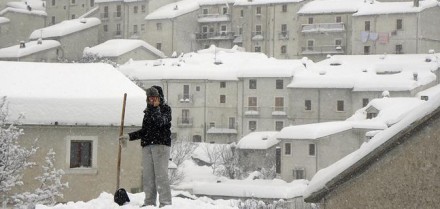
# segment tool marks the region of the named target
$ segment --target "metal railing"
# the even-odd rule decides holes
[[[187,94],[179,94],[178,97],[178,101],[181,103],[193,103],[193,95]]]
[[[199,14],[198,16],[199,20],[197,21],[202,22],[226,22],[231,20],[230,16],[232,15],[228,14]]]
[[[212,40],[233,39],[234,37],[235,32],[228,32],[224,31],[226,32],[212,32],[198,33],[194,34],[196,35],[196,40],[204,40],[208,39]]]
[[[344,23],[319,23],[317,24],[306,24],[302,25],[302,30],[300,31],[304,33],[319,32],[338,32],[345,31],[345,27]]]
[[[344,46],[330,45],[325,45],[321,46],[313,46],[303,47],[301,48],[301,52],[303,55],[306,54],[344,54],[345,52],[345,48]]]
[[[289,39],[289,31],[282,31],[278,33],[278,36],[279,40],[285,40]]]

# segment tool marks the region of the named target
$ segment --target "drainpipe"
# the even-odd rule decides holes
[[[207,80],[205,80],[204,85],[204,114],[203,132],[204,136],[204,142],[206,142],[207,130],[206,131],[207,127],[207,119],[206,117],[207,113],[206,115],[207,107]]]
[[[321,95],[320,97],[321,93],[321,89],[318,89],[318,122],[317,120],[318,124],[320,122],[320,118],[321,106]]]
[[[276,34],[275,30],[276,14],[276,4],[274,4],[273,7],[273,24],[272,28],[273,26],[272,33],[272,56],[275,57],[275,43],[276,37],[275,39]]]

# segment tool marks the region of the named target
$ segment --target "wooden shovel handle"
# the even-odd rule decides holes
[[[122,145],[120,140],[118,138],[118,151],[117,168],[117,175],[116,190],[120,188],[120,179],[121,161],[121,153]],[[124,93],[123,103],[121,121],[119,137],[123,135],[124,127],[125,111],[126,103],[127,93]]]

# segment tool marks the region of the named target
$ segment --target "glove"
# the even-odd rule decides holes
[[[124,133],[126,134],[123,134],[123,135],[119,137],[119,141],[122,146],[122,147],[126,147],[127,146],[127,142],[129,139],[130,138],[128,134]]]

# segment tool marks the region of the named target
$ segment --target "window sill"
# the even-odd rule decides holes
[[[82,175],[82,174],[91,175],[96,175],[98,173],[98,169],[96,168],[68,168],[67,170],[66,168],[65,174]]]

